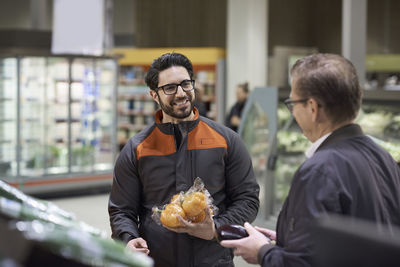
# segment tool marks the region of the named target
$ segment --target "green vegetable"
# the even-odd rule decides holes
[[[39,242],[42,246],[56,254],[68,259],[74,260],[90,266],[103,266],[107,267],[116,266],[145,267],[152,266],[153,262],[151,258],[142,253],[132,251],[126,248],[124,244],[120,242],[92,235],[85,231],[77,228],[66,228],[56,224],[44,222],[37,220],[31,221],[17,221],[14,226],[17,230],[22,231],[27,239]]]
[[[76,219],[74,215],[66,211],[61,209],[53,203],[46,201],[37,199],[29,196],[25,194],[16,188],[0,180],[0,197],[16,201],[20,203],[24,203],[25,206],[44,212],[48,213],[55,214],[66,219],[72,220]]]
[[[125,244],[105,237],[103,232],[81,221],[77,220],[70,214],[50,202],[41,201],[26,195],[19,190],[14,188],[0,180],[0,214],[15,220],[10,221],[10,225],[14,224],[15,228],[23,233],[27,239],[36,241],[42,246],[56,254],[68,259],[72,259],[79,262],[92,266],[100,266],[113,267],[120,266],[143,267],[152,266],[153,262],[151,258],[142,253],[135,252],[125,248]]]

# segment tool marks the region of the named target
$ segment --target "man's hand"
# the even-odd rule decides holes
[[[185,233],[202,239],[209,240],[213,239],[215,235],[215,227],[213,219],[211,214],[208,208],[206,208],[205,213],[206,211],[206,216],[204,220],[202,222],[196,223],[192,223],[189,221],[185,220],[180,216],[178,217],[180,221],[183,226],[171,228],[172,227],[165,227],[168,229],[175,232],[180,233]]]
[[[260,248],[264,245],[270,243],[268,237],[264,233],[259,231],[248,223],[247,222],[243,225],[250,236],[240,239],[234,240],[223,240],[220,244],[225,247],[234,249],[234,256],[242,256],[245,261],[251,264],[257,264],[257,254]],[[261,228],[257,229],[262,229],[270,231],[272,230]]]
[[[255,229],[262,233],[266,236],[268,237],[272,240],[276,240],[276,232],[272,230],[256,226],[255,225]]]
[[[149,254],[149,250],[147,244],[147,242],[143,239],[139,237],[131,240],[127,243],[126,247],[135,251],[144,253],[147,255]]]

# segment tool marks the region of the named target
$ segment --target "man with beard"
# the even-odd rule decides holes
[[[193,68],[189,59],[178,53],[168,53],[154,60],[147,73],[145,79],[152,97],[159,105],[161,109],[155,114],[155,122],[129,140],[121,152],[115,166],[113,184],[109,202],[109,212],[113,238],[126,242],[128,248],[148,254],[155,260],[155,266],[185,267],[190,266],[233,266],[233,254],[231,250],[220,246],[215,239],[215,229],[222,224],[242,224],[246,221],[253,221],[257,215],[259,204],[259,187],[254,176],[251,159],[240,137],[230,129],[213,121],[199,115],[193,104],[195,97],[195,82],[193,78]],[[213,203],[220,211],[212,216],[206,207],[206,217],[202,222],[192,223],[180,217],[181,226],[174,228],[165,228],[151,219],[152,207],[167,204],[174,194],[188,190],[196,177],[200,177],[213,199]]]

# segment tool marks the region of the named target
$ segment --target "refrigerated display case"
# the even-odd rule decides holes
[[[364,90],[363,104],[356,120],[356,122],[360,124],[365,134],[370,136],[380,145],[390,153],[400,166],[400,90]]]
[[[49,56],[38,56],[20,55],[0,58],[0,148],[0,173],[2,179],[28,193],[40,193],[57,190],[80,188],[111,184],[111,174],[116,152],[116,84],[118,67],[115,59],[111,57]]]
[[[0,177],[7,175],[15,176],[17,172],[16,159],[17,131],[16,132],[17,126],[17,109],[15,108],[17,105],[17,88],[18,84],[17,79],[17,60],[14,58],[3,58],[0,62],[0,132]]]
[[[311,144],[304,136],[299,127],[283,103],[284,99],[289,97],[290,89],[279,89],[275,96],[269,93],[277,88],[261,88],[250,93],[245,107],[239,131],[252,157],[255,173],[262,189],[260,196],[261,201],[260,214],[266,219],[274,222],[287,196],[294,173],[306,158],[304,153]],[[363,103],[356,122],[360,124],[364,132],[390,153],[400,166],[400,91],[366,90],[363,97]],[[260,94],[259,90],[264,90]]]
[[[272,212],[273,207],[273,203],[270,197],[273,193],[274,184],[275,180],[272,173],[274,168],[276,157],[275,157],[277,146],[276,139],[277,129],[277,104],[278,92],[277,88],[255,88],[248,97],[242,114],[241,123],[239,126],[238,133],[242,138],[248,150],[252,160],[254,172],[260,187],[260,197],[262,205],[260,209],[260,214],[265,217]]]

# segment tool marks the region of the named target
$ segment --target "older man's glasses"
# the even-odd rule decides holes
[[[289,98],[284,101],[284,103],[288,109],[292,114],[293,110],[293,109],[295,105],[295,104],[300,103],[304,103],[308,101],[308,98],[304,99],[296,100],[292,100]]]
[[[156,88],[157,90],[162,89],[165,94],[168,95],[173,95],[177,93],[178,86],[179,86],[186,92],[192,91],[194,88],[195,80],[183,80],[182,82],[178,84],[174,83],[164,85],[157,88]]]

